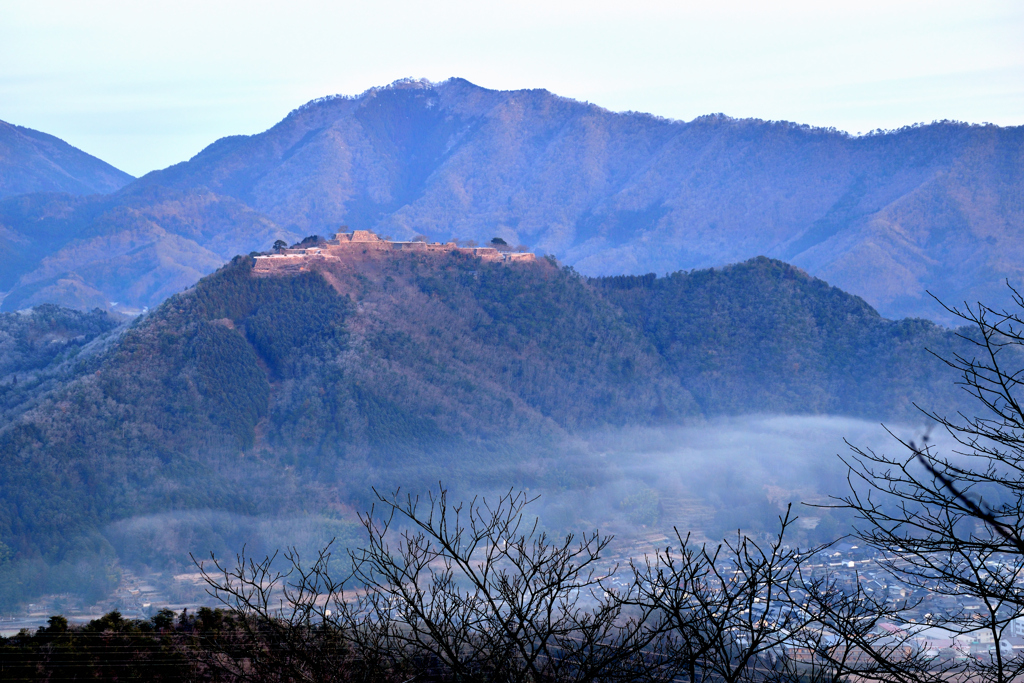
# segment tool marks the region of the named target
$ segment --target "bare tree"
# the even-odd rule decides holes
[[[1024,299],[1014,290],[1015,311],[995,310],[981,304],[947,309],[970,326],[959,335],[973,350],[941,359],[959,374],[959,385],[979,403],[980,415],[951,417],[925,411],[956,443],[950,453],[941,453],[926,436],[918,441],[902,441],[902,454],[892,456],[854,447],[852,456],[844,460],[849,468],[850,493],[837,500],[837,505],[852,511],[858,519],[858,536],[881,553],[880,565],[912,588],[927,590],[948,606],[929,615],[929,621],[953,636],[968,636],[992,642],[987,651],[974,652],[957,666],[943,665],[944,680],[1010,681],[1024,675],[1024,660],[1002,644],[1013,621],[1024,613],[1024,594],[1019,583],[1024,569],[1024,413],[1021,402],[1024,332]],[[916,680],[928,680],[923,673]]]
[[[353,614],[377,633],[388,633],[389,650],[405,652],[407,660],[436,666],[456,680],[483,679],[494,681],[594,681],[635,680],[638,670],[649,666],[648,648],[654,646],[659,630],[647,608],[627,616],[619,596],[601,589],[599,560],[611,539],[595,533],[556,539],[538,531],[536,521],[529,522],[523,510],[532,501],[524,494],[511,491],[492,503],[480,498],[465,504],[450,504],[443,488],[423,501],[413,497],[378,496],[381,514],[370,513],[362,518],[369,543],[354,556],[355,576],[367,590]]]
[[[384,676],[365,676],[373,671],[372,661],[356,660],[338,614],[330,608],[344,603],[343,584],[332,578],[331,547],[330,543],[309,566],[304,564],[295,548],[283,552],[280,564],[278,554],[257,560],[246,556],[244,551],[236,556],[234,565],[227,565],[212,555],[209,561],[193,559],[207,584],[209,593],[230,609],[232,629],[209,638],[196,649],[210,668],[231,680],[248,681],[310,681],[389,680]]]
[[[480,498],[465,504],[451,504],[443,487],[423,501],[416,497],[378,494],[378,505],[361,519],[367,534],[364,546],[351,554],[351,568],[343,581],[332,579],[330,549],[323,550],[311,567],[305,568],[294,550],[284,554],[286,570],[276,570],[274,556],[257,562],[240,555],[231,568],[212,558],[212,568],[197,562],[212,594],[237,613],[241,625],[237,641],[219,644],[212,664],[244,680],[404,680],[412,675],[437,680],[537,681],[606,681],[671,678],[658,654],[661,625],[653,614],[655,607],[628,603],[600,584],[608,568],[599,565],[610,539],[595,532],[579,537],[550,538],[523,514],[529,497],[511,491],[492,503]]]
[[[493,502],[450,503],[445,489],[425,498],[379,495],[375,508],[360,518],[367,533],[364,546],[350,554],[344,580],[335,580],[329,547],[307,569],[293,550],[284,554],[286,570],[274,570],[274,556],[257,562],[240,555],[230,568],[213,559],[213,570],[199,563],[212,592],[236,613],[236,634],[212,646],[210,665],[240,680],[518,681],[747,681],[835,683],[852,675],[861,680],[940,681],[965,672],[962,663],[939,661],[920,645],[913,630],[881,629],[883,622],[894,621],[917,604],[910,601],[893,602],[871,596],[859,585],[843,587],[824,565],[813,564],[823,548],[802,552],[784,543],[794,521],[788,508],[776,536],[763,543],[738,535],[735,541],[697,547],[677,531],[678,546],[630,564],[633,581],[627,589],[615,590],[603,582],[617,570],[599,562],[611,539],[595,533],[551,539],[525,513],[531,498],[512,490]]]
[[[919,605],[919,599],[892,599],[887,595],[878,596],[866,590],[858,578],[852,588],[841,584],[830,571],[804,564],[797,571],[801,578],[795,584],[801,587],[791,597],[792,602],[805,610],[809,626],[793,634],[787,645],[787,656],[779,669],[785,672],[799,672],[807,682],[837,682],[841,680],[888,681],[909,683],[919,681],[944,681],[956,667],[951,662],[940,660],[919,642],[917,629],[892,629],[891,622],[900,622],[905,614]]]
[[[676,529],[678,548],[669,548],[632,565],[636,601],[654,608],[663,619],[666,651],[689,682],[722,681],[729,683],[754,680],[807,681],[809,673],[822,670],[834,673],[831,659],[823,669],[818,659],[793,660],[788,654],[797,648],[822,641],[819,620],[798,602],[812,587],[805,581],[801,569],[814,552],[802,554],[784,544],[785,534],[794,521],[788,507],[778,534],[763,545],[738,533],[735,541],[697,547]]]

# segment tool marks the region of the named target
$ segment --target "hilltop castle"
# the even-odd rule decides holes
[[[514,252],[492,247],[460,247],[454,242],[447,243],[419,241],[402,242],[383,239],[369,230],[355,230],[351,232],[339,232],[331,240],[307,247],[281,249],[278,254],[255,256],[255,272],[264,272],[304,270],[311,260],[343,260],[355,255],[397,251],[418,253],[441,254],[457,252],[478,257],[484,261],[505,263],[535,260],[535,254],[527,252]]]

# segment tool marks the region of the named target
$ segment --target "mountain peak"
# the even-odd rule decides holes
[[[66,192],[72,194],[106,194],[116,190],[133,180],[132,176],[95,157],[90,155],[54,136],[21,126],[0,121],[0,199],[16,195],[37,192]]]

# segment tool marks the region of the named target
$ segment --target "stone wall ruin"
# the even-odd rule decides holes
[[[331,240],[314,246],[282,249],[278,254],[255,256],[254,273],[291,273],[309,270],[319,262],[347,260],[356,254],[390,252],[408,252],[430,254],[462,253],[479,258],[486,262],[510,263],[514,262],[535,261],[535,254],[527,252],[515,252],[500,250],[494,247],[460,247],[454,242],[445,243],[420,241],[403,242],[383,239],[370,230],[355,230],[351,232],[339,232]]]

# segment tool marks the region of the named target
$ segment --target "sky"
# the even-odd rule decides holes
[[[642,111],[685,121],[709,113],[800,122],[859,133],[942,119],[1024,125],[1024,3],[1019,0],[804,2],[690,2],[518,0],[514,2],[373,0],[316,2],[89,0],[0,0],[0,120],[48,132],[136,176],[187,159],[221,136],[264,131],[305,101],[331,94],[354,94],[407,77],[440,81],[455,75],[494,89],[542,88],[616,111]]]

